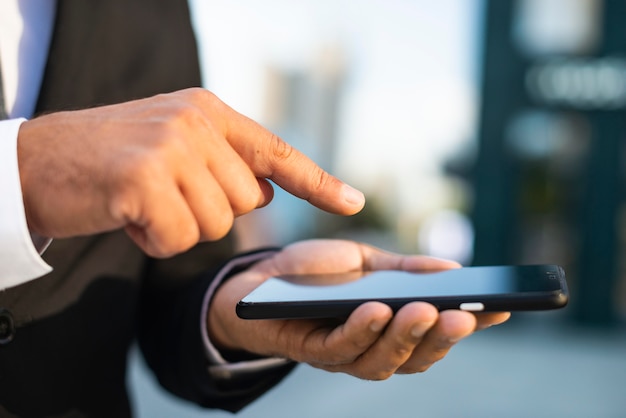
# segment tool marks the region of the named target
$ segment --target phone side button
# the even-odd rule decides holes
[[[467,303],[462,303],[458,306],[460,310],[469,311],[483,311],[485,307],[483,303],[477,302],[465,302]]]

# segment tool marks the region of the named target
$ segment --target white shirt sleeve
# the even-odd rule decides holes
[[[17,139],[19,127],[26,120],[21,118],[0,121],[0,278],[0,290],[15,286],[39,277],[51,271],[51,267],[44,262],[35,246],[27,225],[23,202],[17,157]]]

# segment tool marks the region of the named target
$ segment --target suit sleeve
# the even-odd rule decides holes
[[[224,262],[218,267],[204,271],[182,285],[163,284],[162,272],[156,267],[163,261],[155,261],[147,267],[146,274],[152,274],[158,277],[147,278],[147,285],[143,286],[138,323],[139,345],[149,366],[153,370],[162,386],[178,396],[208,408],[217,408],[235,412],[242,409],[276,385],[294,368],[295,364],[282,359],[259,358],[246,352],[218,352],[210,343],[202,325],[207,309],[206,303],[221,281],[243,270],[268,252],[264,250],[240,255]]]

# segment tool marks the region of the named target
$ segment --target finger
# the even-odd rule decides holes
[[[321,274],[354,271],[361,271],[362,257],[360,245],[351,241],[323,239],[316,239],[292,243],[284,248],[272,258],[258,264],[254,268],[269,276],[279,274]]]
[[[258,178],[257,176],[257,180],[262,197],[260,202],[257,207],[260,208],[265,206],[271,202],[273,198],[274,194],[274,190],[270,182],[263,178]]]
[[[203,241],[207,240],[212,241],[224,237],[232,227],[235,215],[229,198],[221,185],[217,181],[212,174],[199,164],[190,163],[186,164],[185,174],[179,181],[180,190],[193,216],[199,231],[199,240]]]
[[[387,252],[377,248],[352,241],[324,239],[316,239],[293,243],[287,246],[267,263],[260,263],[254,268],[262,268],[265,273],[269,275],[279,274],[334,273],[341,271],[404,270],[413,271],[433,271],[459,267],[458,263],[451,261],[422,256],[406,256]],[[320,259],[324,259],[325,263],[319,263]]]
[[[365,203],[364,195],[359,191],[349,186],[323,170],[306,156],[272,133],[250,119],[230,109],[229,113],[227,131],[227,139],[250,167],[257,177],[269,178],[286,191],[298,197],[308,201],[315,206],[327,211],[338,214],[349,215],[356,213],[362,209]]]
[[[149,256],[158,257],[167,257],[184,251],[190,248],[198,242],[200,233],[194,216],[175,183],[173,183],[168,186],[163,185],[157,193],[147,191],[145,200],[139,205],[141,212],[135,213],[128,211],[128,223],[125,229],[128,234]]]
[[[424,335],[419,345],[416,346],[409,359],[398,369],[398,373],[409,373],[424,372],[436,362],[442,359],[455,344],[463,338],[471,334],[475,328],[476,324],[476,319],[474,315],[468,312],[449,310],[440,313],[439,318],[435,326]]]
[[[261,185],[257,177],[246,163],[220,134],[212,129],[208,129],[209,134],[206,140],[209,149],[205,151],[204,159],[209,170],[226,195],[235,216],[239,216],[258,208],[267,205],[273,196],[273,190],[268,194],[268,187],[272,185]]]
[[[393,316],[391,309],[387,305],[377,302],[370,302],[362,305],[355,310],[346,321],[329,332],[318,335],[309,335],[304,345],[305,351],[309,357],[303,360],[317,367],[328,370],[334,367],[351,363],[365,352],[379,337]]]
[[[369,380],[381,380],[386,379],[395,373],[411,356],[416,346],[421,342],[423,337],[436,321],[438,314],[435,308],[430,304],[418,302],[409,304],[399,310],[383,334],[352,366],[350,373],[358,377]]]
[[[492,313],[475,313],[477,321],[476,330],[482,330],[488,328],[492,326],[501,324],[505,322],[510,318],[511,314],[510,312],[496,312]]]
[[[202,89],[190,89],[176,92],[168,96],[181,96],[181,124],[179,128],[183,130],[182,140],[172,142],[176,145],[167,155],[176,162],[175,166],[181,170],[179,177],[189,176],[189,164],[194,161],[202,161],[224,192],[236,217],[249,212],[256,208],[267,205],[274,195],[269,184],[260,184],[249,166],[227,140],[224,135],[225,130],[222,112],[226,109],[228,114],[234,112],[211,93]]]
[[[387,252],[375,247],[367,245],[362,245],[363,270],[369,271],[380,270],[426,271],[434,271],[445,270],[453,268],[459,268],[460,264],[454,261],[431,257],[419,255],[408,256]]]

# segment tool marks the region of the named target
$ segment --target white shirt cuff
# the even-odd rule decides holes
[[[27,224],[24,207],[18,166],[17,151],[17,142],[19,127],[25,120],[24,118],[0,121],[0,280],[0,290],[21,284],[44,275],[53,269],[42,259],[35,245]],[[50,241],[42,237],[36,237],[42,251]]]
[[[204,342],[206,355],[209,362],[208,372],[215,378],[224,379],[229,379],[236,375],[253,373],[290,363],[290,360],[282,358],[266,358],[229,363],[223,357],[214,345],[211,343],[206,325],[206,320],[211,299],[219,285],[229,274],[232,270],[244,265],[249,265],[266,258],[277,252],[274,250],[269,250],[267,251],[257,252],[237,257],[231,260],[218,272],[207,291],[204,297],[200,324],[202,337]]]

